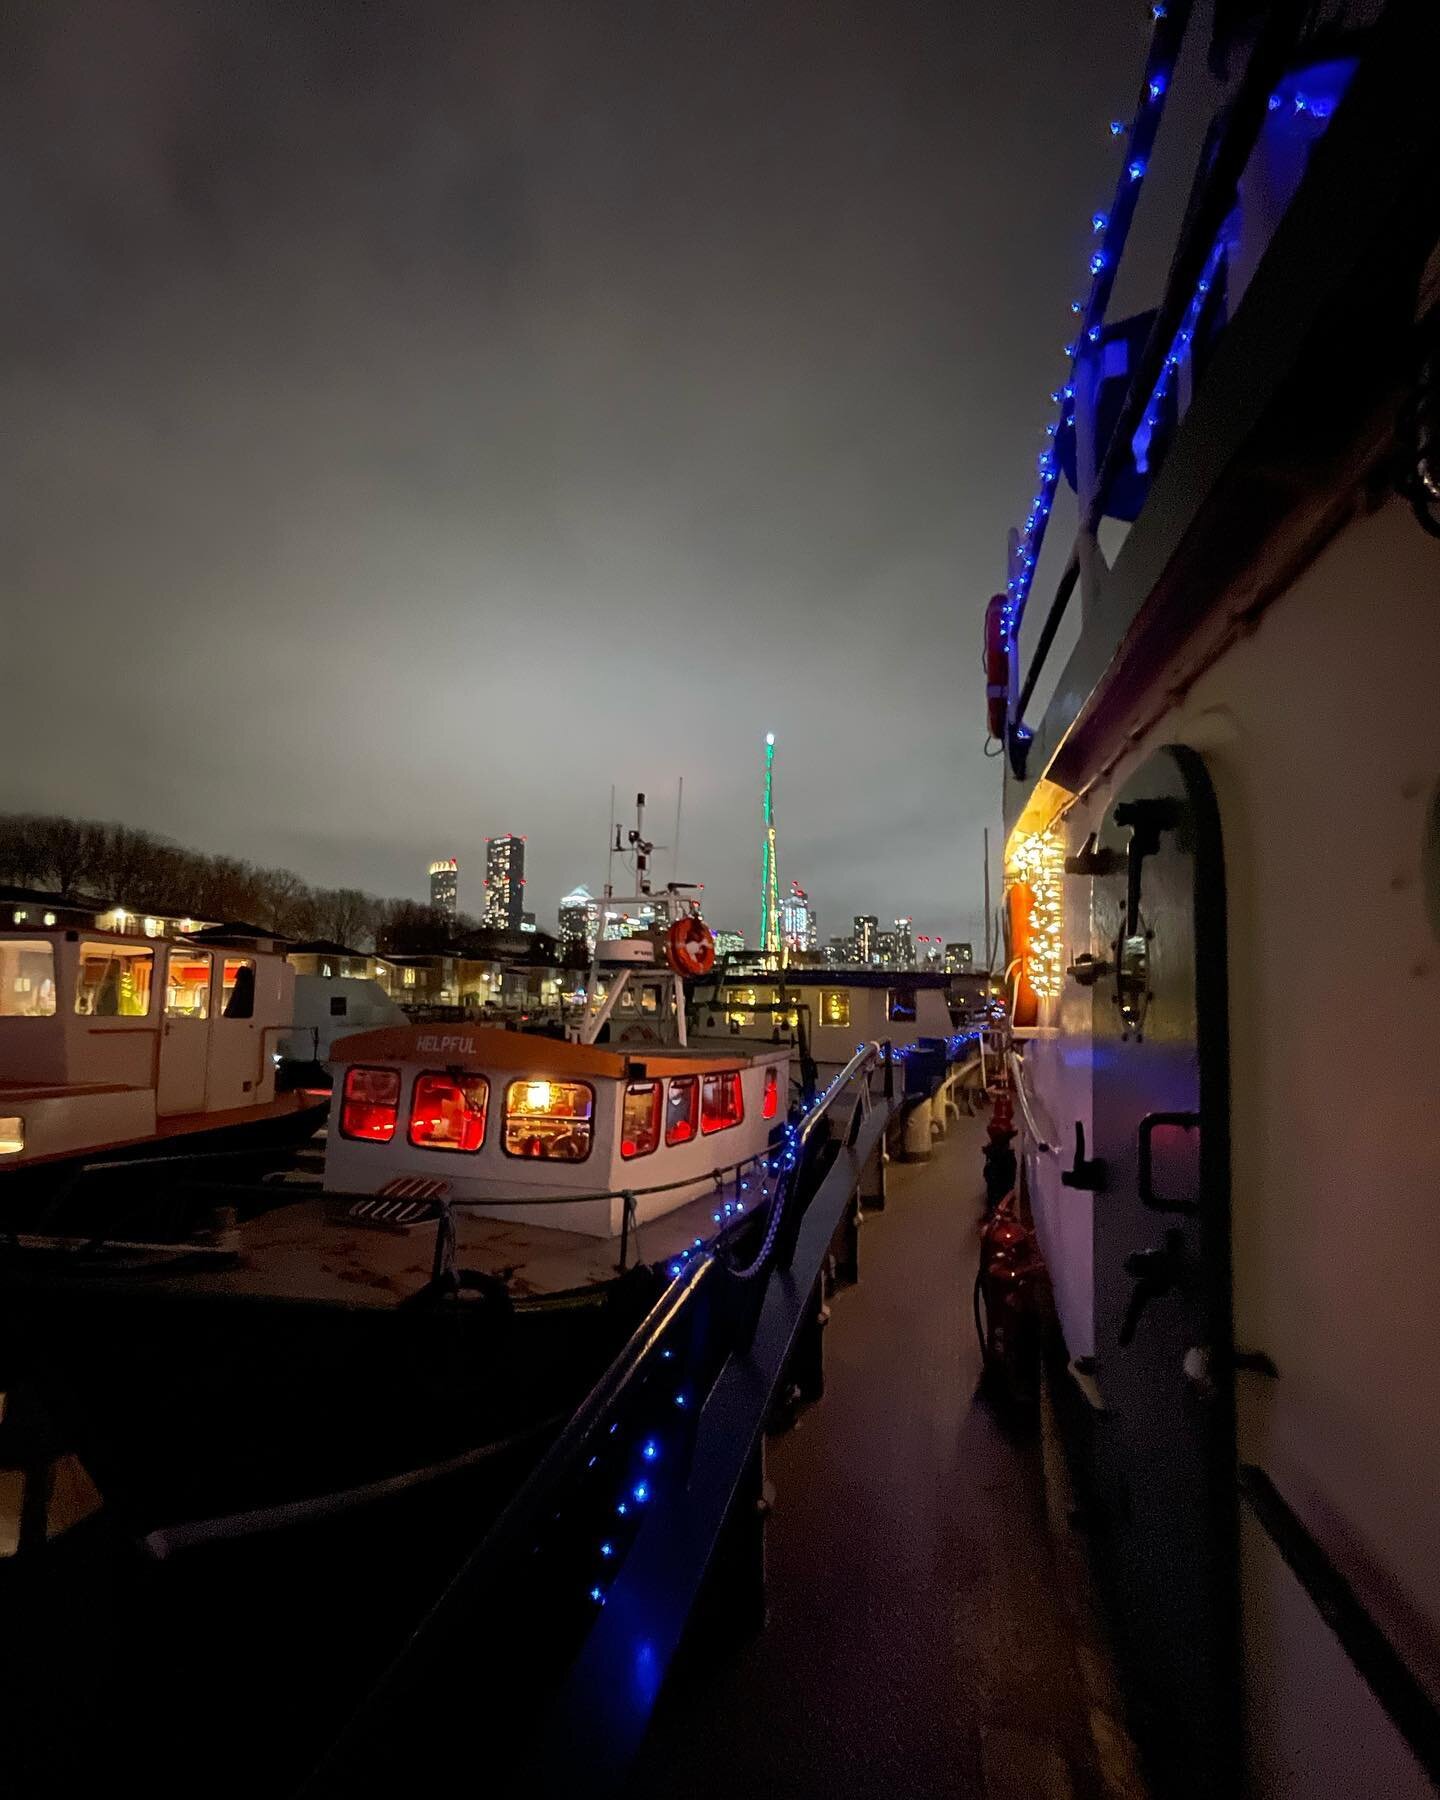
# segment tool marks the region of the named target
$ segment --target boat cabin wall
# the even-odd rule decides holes
[[[547,1081],[543,1072],[527,1078],[510,1069],[490,1075],[483,1141],[475,1151],[428,1147],[410,1142],[410,1123],[417,1076],[447,1073],[436,1061],[356,1065],[394,1071],[399,1075],[394,1126],[388,1141],[369,1141],[344,1133],[345,1078],[339,1070],[331,1105],[325,1169],[326,1190],[337,1193],[374,1194],[399,1177],[419,1175],[445,1181],[451,1199],[474,1204],[482,1216],[602,1237],[619,1236],[623,1220],[623,1190],[635,1192],[637,1221],[658,1217],[715,1188],[713,1172],[765,1153],[771,1133],[783,1122],[788,1082],[788,1053],[783,1049],[749,1064],[735,1063],[743,1101],[739,1123],[709,1132],[702,1129],[699,1087],[691,1115],[693,1136],[682,1142],[667,1142],[666,1110],[675,1073],[645,1075],[640,1060],[636,1080],[588,1077],[594,1096],[589,1153],[577,1162],[506,1152],[506,1109],[508,1088]],[[654,1149],[627,1157],[622,1152],[627,1089],[659,1083],[659,1125]],[[574,1203],[506,1206],[506,1200],[573,1195]],[[776,1069],[776,1111],[767,1119],[764,1110],[768,1072]],[[666,1192],[650,1194],[640,1190],[658,1187]]]
[[[1234,1334],[1237,1345],[1268,1357],[1279,1375],[1237,1374],[1238,1458],[1264,1468],[1415,1670],[1440,1684],[1440,1492],[1432,1464],[1440,1433],[1440,1385],[1430,1378],[1440,1277],[1440,1105],[1440,607],[1440,549],[1396,500],[1347,527],[1278,601],[1174,702],[1145,734],[1071,809],[1062,826],[1067,855],[1100,828],[1126,779],[1161,746],[1186,744],[1203,756],[1221,810],[1227,910]],[[1244,1542],[1245,1628],[1257,1791],[1293,1799],[1316,1792],[1429,1793],[1422,1775],[1267,1538],[1248,1527]],[[1092,1155],[1105,1155],[1090,1129],[1089,991],[1071,981],[1024,1058],[1041,1128],[1063,1156],[1027,1155],[1027,1185],[1070,1354],[1092,1349],[1092,1196],[1058,1181],[1080,1120]],[[1107,948],[1092,938],[1088,880],[1066,878],[1064,963]]]

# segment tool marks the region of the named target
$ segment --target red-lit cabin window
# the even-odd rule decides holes
[[[705,1075],[702,1080],[701,1128],[703,1133],[708,1134],[734,1127],[741,1123],[744,1115],[740,1076],[738,1072],[724,1072],[719,1074]]]
[[[482,1147],[486,1129],[489,1083],[483,1075],[434,1071],[419,1074],[414,1082],[409,1123],[409,1142],[416,1146],[473,1153]]]
[[[670,1079],[667,1093],[665,1139],[667,1146],[688,1142],[695,1137],[697,1130],[699,1103],[699,1078],[692,1075]]]
[[[397,1126],[400,1076],[396,1069],[353,1067],[346,1074],[342,1095],[340,1129],[342,1137],[373,1142],[389,1142],[393,1137]]]
[[[579,1162],[587,1158],[591,1150],[594,1095],[589,1084],[553,1081],[539,1077],[511,1082],[506,1092],[503,1150],[510,1156]]]
[[[621,1146],[622,1158],[630,1159],[647,1155],[655,1150],[659,1141],[661,1114],[661,1082],[630,1083],[625,1092],[622,1119]]]
[[[772,1065],[766,1069],[762,1105],[762,1117],[768,1120],[774,1118],[777,1114],[779,1102],[778,1069]]]

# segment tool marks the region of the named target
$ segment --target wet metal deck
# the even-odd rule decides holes
[[[724,1660],[678,1672],[660,1707],[628,1791],[639,1799],[755,1794],[919,1800],[978,1796],[993,1800],[1088,1800],[1132,1794],[1124,1744],[1109,1721],[1104,1661],[1073,1582],[1074,1551],[1051,1535],[1039,1435],[1007,1435],[976,1391],[980,1362],[969,1310],[980,1202],[980,1121],[962,1120],[929,1164],[891,1167],[889,1205],[863,1227],[860,1286],[836,1295],[826,1336],[826,1396],[767,1451],[776,1504],[768,1530],[769,1619],[764,1633]]]

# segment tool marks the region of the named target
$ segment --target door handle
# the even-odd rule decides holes
[[[1141,1314],[1152,1299],[1163,1297],[1182,1285],[1184,1258],[1183,1235],[1177,1228],[1166,1232],[1164,1245],[1132,1253],[1124,1259],[1125,1271],[1137,1279],[1118,1336],[1119,1347],[1128,1347],[1134,1338]]]
[[[1154,1194],[1152,1136],[1156,1127],[1165,1126],[1198,1132],[1201,1127],[1201,1114],[1194,1112],[1156,1112],[1145,1115],[1139,1123],[1138,1145],[1137,1190],[1141,1202],[1151,1210],[1190,1214],[1198,1211],[1199,1199],[1168,1199]]]
[[[1103,1190],[1105,1183],[1106,1166],[1103,1159],[1086,1157],[1086,1148],[1083,1122],[1075,1121],[1075,1155],[1072,1169],[1062,1172],[1060,1178],[1062,1185],[1077,1189],[1098,1192]]]

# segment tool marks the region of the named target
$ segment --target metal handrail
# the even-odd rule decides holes
[[[831,1171],[817,1196],[829,1195],[823,1220],[805,1210],[799,1230],[804,1265],[752,1290],[764,1324],[759,1344],[725,1264],[713,1253],[699,1255],[668,1283],[641,1323],[472,1554],[332,1748],[304,1792],[337,1793],[374,1750],[378,1720],[398,1707],[429,1709],[428,1681],[446,1633],[528,1560],[539,1530],[562,1515],[567,1498],[610,1444],[632,1395],[643,1404],[648,1376],[676,1357],[674,1339],[686,1345],[672,1371],[686,1383],[681,1417],[690,1421],[692,1456],[701,1417],[727,1369],[734,1370],[746,1397],[733,1452],[746,1458],[763,1425],[778,1367],[762,1377],[756,1357],[774,1358],[773,1333],[799,1330],[797,1308],[812,1288],[835,1227],[831,1219],[842,1186],[854,1184],[866,1156],[873,1155],[890,1118],[890,1109],[863,1112],[865,1130],[851,1133],[840,1167]],[[884,1058],[886,1098],[895,1099],[888,1046],[873,1042],[861,1048],[792,1130],[780,1203],[771,1209],[776,1222],[807,1143],[856,1079],[868,1079]],[[795,1320],[783,1326],[771,1316],[777,1305]],[[698,1583],[703,1561],[686,1570]]]
[[[1012,1050],[1008,1056],[1008,1064],[1011,1076],[1011,1084],[1019,1102],[1023,1121],[1037,1149],[1044,1154],[1058,1154],[1058,1146],[1049,1142],[1044,1132],[1040,1129],[1033,1112],[1024,1080],[1023,1062]]]

